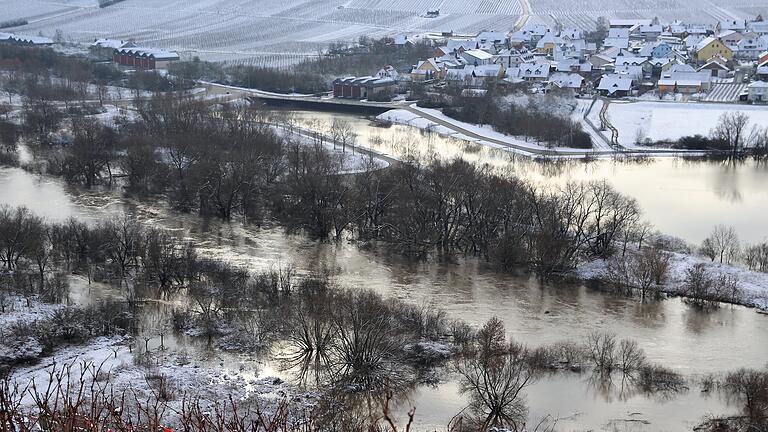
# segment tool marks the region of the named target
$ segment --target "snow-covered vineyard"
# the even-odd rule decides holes
[[[726,5],[708,0],[676,0],[664,2],[661,6],[652,1],[604,0],[590,2],[543,0],[512,0],[472,4],[457,0],[414,2],[399,0],[236,0],[194,0],[188,1],[126,0],[101,9],[97,0],[28,1],[0,0],[3,12],[1,22],[25,21],[26,25],[12,28],[14,32],[54,37],[57,33],[66,40],[84,43],[99,38],[135,39],[152,46],[176,50],[183,54],[210,60],[286,67],[318,52],[332,42],[354,40],[361,36],[375,37],[418,32],[434,32],[475,33],[480,30],[511,29],[524,22],[575,27],[585,29],[594,27],[598,17],[617,18],[645,18],[658,15],[659,19],[714,23],[722,20],[751,18],[766,10],[768,0],[740,0]]]

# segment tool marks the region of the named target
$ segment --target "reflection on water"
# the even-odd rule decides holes
[[[343,118],[353,124],[358,135],[358,145],[398,157],[415,156],[427,161],[431,158],[451,159],[460,157],[472,162],[487,164],[500,173],[512,173],[542,184],[563,184],[569,181],[607,180],[620,191],[638,200],[646,219],[662,232],[679,237],[693,243],[700,243],[718,223],[726,223],[734,226],[742,239],[754,242],[768,238],[768,228],[763,216],[768,213],[768,166],[765,162],[689,161],[673,158],[647,159],[642,162],[628,162],[604,160],[590,162],[576,161],[553,161],[543,164],[498,149],[432,134],[424,134],[409,126],[395,125],[389,128],[374,127],[367,119],[349,114],[300,111],[294,111],[293,115],[300,121],[329,124],[336,118]]]
[[[71,216],[93,221],[125,211],[146,223],[172,229],[194,241],[204,254],[255,270],[263,270],[278,263],[292,263],[301,274],[324,268],[333,270],[340,285],[373,290],[388,296],[446,309],[448,315],[479,324],[493,316],[501,317],[515,340],[533,345],[581,339],[591,330],[604,329],[638,341],[651,360],[688,375],[720,371],[740,367],[762,367],[768,357],[768,318],[743,307],[727,307],[706,311],[691,307],[678,299],[643,303],[611,294],[597,292],[579,284],[547,284],[527,275],[501,275],[476,259],[460,259],[453,262],[418,262],[379,250],[364,250],[350,243],[319,243],[298,235],[287,235],[277,227],[260,229],[171,213],[166,207],[123,203],[116,195],[94,192],[75,199],[60,181],[35,177],[21,170],[0,168],[0,202],[27,206],[49,219],[61,220]],[[527,391],[532,417],[554,414],[568,419],[560,422],[575,429],[638,430],[678,430],[688,428],[707,412],[721,413],[727,410],[720,400],[702,398],[697,389],[665,401],[633,395],[623,400],[600,393],[580,375],[558,374],[541,379]],[[727,205],[714,195],[706,177],[688,178],[682,174],[721,169],[715,164],[692,165],[685,162],[668,160],[651,163],[655,172],[671,172],[680,177],[651,180],[639,172],[649,166],[602,164],[574,164],[550,180],[538,169],[527,166],[528,177],[555,182],[587,176],[588,172],[617,173],[612,181],[663,183],[675,184],[697,182],[709,201],[720,203],[722,212]],[[412,404],[416,404],[418,424],[443,428],[454,414],[466,405],[453,380],[434,388],[422,386],[409,395]],[[177,335],[166,335],[162,345],[170,350],[199,352],[225,367],[246,368],[256,373],[279,373],[257,359],[227,355],[200,348],[201,341]],[[760,213],[754,207],[767,205],[756,183],[766,172],[746,164],[739,172],[739,187],[744,188],[743,217]],[[71,301],[80,304],[114,294],[109,288],[74,278]],[[169,316],[168,305],[159,304],[142,317],[141,329],[147,334]],[[160,341],[156,336],[147,343],[152,351],[159,349]],[[629,420],[635,412],[651,424]],[[647,195],[660,195],[656,189]],[[702,213],[695,220],[705,219]]]

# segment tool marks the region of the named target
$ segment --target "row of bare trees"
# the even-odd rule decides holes
[[[607,182],[571,183],[557,188],[536,186],[516,178],[496,176],[490,169],[461,161],[421,163],[407,160],[380,171],[372,162],[364,172],[345,176],[344,159],[325,150],[323,140],[338,141],[344,151],[347,134],[338,127],[332,137],[317,135],[309,142],[301,142],[272,128],[271,114],[256,107],[226,105],[214,108],[199,100],[162,96],[138,103],[139,120],[112,129],[87,118],[72,118],[76,126],[72,146],[47,153],[49,170],[63,174],[68,180],[87,185],[112,182],[116,172],[120,172],[128,192],[165,194],[177,210],[194,211],[228,220],[242,217],[257,224],[266,218],[276,218],[292,229],[302,230],[314,237],[340,240],[350,235],[365,240],[383,240],[409,254],[422,255],[436,251],[446,254],[464,253],[483,256],[507,265],[529,266],[545,274],[567,270],[585,258],[609,256],[628,242],[641,241],[647,229],[641,222],[637,203],[614,190]]]

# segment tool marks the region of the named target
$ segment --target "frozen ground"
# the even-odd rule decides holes
[[[608,112],[609,121],[619,130],[619,141],[622,145],[630,147],[635,145],[639,130],[641,135],[655,141],[668,140],[676,140],[684,136],[699,134],[707,136],[716,125],[720,116],[725,112],[734,111],[740,111],[750,116],[750,125],[768,125],[768,109],[761,106],[697,103],[639,102],[635,103],[611,103]]]
[[[286,67],[298,62],[334,41],[352,41],[361,36],[376,37],[395,34],[452,31],[459,33],[476,33],[483,30],[509,31],[525,12],[521,0],[490,1],[486,0],[426,0],[422,2],[395,0],[129,0],[105,8],[97,8],[97,0],[0,0],[4,19],[27,19],[29,24],[11,30],[19,33],[53,35],[60,29],[65,40],[82,43],[105,37],[135,40],[147,45],[178,50],[185,56],[196,55],[207,60],[257,64]],[[682,19],[693,22],[713,23],[722,19],[752,18],[759,13],[768,14],[768,0],[734,0],[726,5],[710,0],[601,0],[586,2],[575,0],[529,0],[529,21],[592,29],[598,17]],[[425,12],[440,9],[440,17],[426,19]]]

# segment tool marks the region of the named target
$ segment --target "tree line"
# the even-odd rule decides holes
[[[452,97],[447,105],[443,109],[443,113],[448,116],[464,122],[483,125],[490,125],[497,131],[505,134],[532,139],[552,147],[568,147],[590,149],[592,145],[591,136],[583,130],[581,124],[567,117],[553,113],[538,107],[531,103],[525,106],[520,106],[513,104],[506,104],[502,106],[489,92],[483,97]]]
[[[215,109],[201,101],[164,95],[137,103],[138,119],[111,128],[87,116],[65,116],[76,125],[70,146],[37,145],[47,171],[64,176],[68,181],[88,186],[113,183],[117,172],[127,193],[164,196],[176,210],[216,216],[225,220],[240,218],[256,223],[275,218],[290,229],[301,230],[316,238],[341,240],[350,237],[365,241],[383,241],[410,255],[424,255],[432,253],[478,255],[506,266],[522,265],[547,274],[568,270],[586,258],[611,256],[619,239],[633,239],[642,227],[637,202],[616,192],[607,182],[573,183],[560,187],[542,187],[517,178],[495,175],[490,169],[461,161],[421,163],[410,159],[382,171],[373,167],[353,175],[345,174],[343,160],[326,151],[323,143],[331,138],[318,134],[311,138],[299,138],[269,126],[283,121],[256,107],[226,105]],[[33,137],[48,130],[31,120],[52,117],[29,106],[22,129]]]

